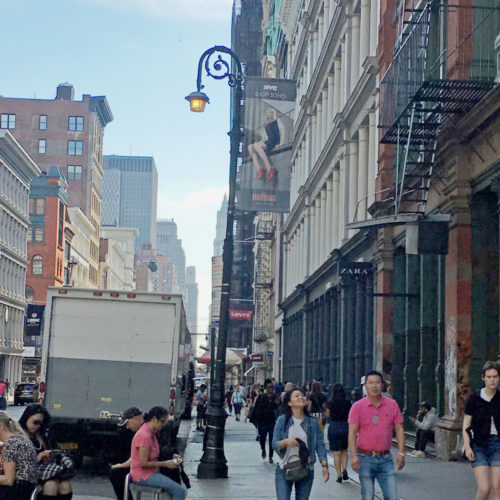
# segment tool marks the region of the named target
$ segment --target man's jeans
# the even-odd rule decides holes
[[[384,500],[397,500],[396,492],[395,469],[392,457],[390,453],[379,457],[373,457],[358,453],[360,464],[359,477],[361,486],[362,500],[374,500],[374,488],[376,478],[382,490]]]
[[[137,484],[147,486],[160,488],[167,492],[171,495],[173,500],[184,500],[186,496],[187,492],[186,488],[183,485],[179,484],[168,477],[160,473],[154,473],[145,480],[141,479]]]
[[[275,483],[277,500],[290,500],[293,486],[295,485],[295,496],[296,500],[305,500],[309,499],[314,477],[314,471],[311,471],[308,478],[298,482],[287,481],[281,468],[277,465],[275,473]]]

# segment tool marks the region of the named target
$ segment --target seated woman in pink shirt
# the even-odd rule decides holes
[[[178,468],[181,457],[175,454],[173,459],[164,461],[158,461],[160,450],[158,440],[156,435],[166,423],[168,415],[167,409],[157,406],[144,414],[144,423],[136,433],[132,441],[131,450],[131,471],[130,473],[132,481],[142,485],[160,488],[169,493],[173,500],[184,500],[186,496],[187,490],[183,485],[179,484],[168,477],[160,473],[160,467],[165,467],[171,469]]]

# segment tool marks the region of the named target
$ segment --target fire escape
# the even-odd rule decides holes
[[[274,223],[272,218],[272,214],[260,213],[258,221],[256,225],[255,265],[255,280],[254,282],[255,292],[254,342],[258,344],[262,344],[272,337],[271,299],[273,279],[272,272],[272,257],[271,244],[274,232]]]
[[[393,187],[379,203],[378,216],[369,220],[352,222],[346,227],[353,229],[414,222],[426,216],[428,196],[433,182],[440,179],[436,172],[436,154],[441,127],[449,116],[467,114],[495,85],[496,68],[494,44],[500,29],[500,1],[482,2],[489,6],[455,5],[437,1],[422,2],[422,8],[406,9],[404,26],[395,49],[393,59],[381,82],[380,95],[381,104],[380,127],[384,132],[380,143],[395,144],[394,175]]]

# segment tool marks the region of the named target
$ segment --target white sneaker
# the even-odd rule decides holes
[[[414,455],[413,456],[413,457],[418,458],[425,458],[426,455],[425,454],[423,451],[415,451]]]

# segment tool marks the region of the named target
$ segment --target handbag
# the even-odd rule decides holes
[[[73,461],[67,456],[63,454],[58,454],[54,459],[47,463],[40,463],[38,469],[38,476],[40,481],[44,482],[55,479],[60,480],[69,480],[75,476]]]
[[[303,466],[300,459],[296,459],[286,464],[283,468],[283,472],[287,481],[295,482],[296,481],[301,481],[309,477],[310,471],[308,466]]]

